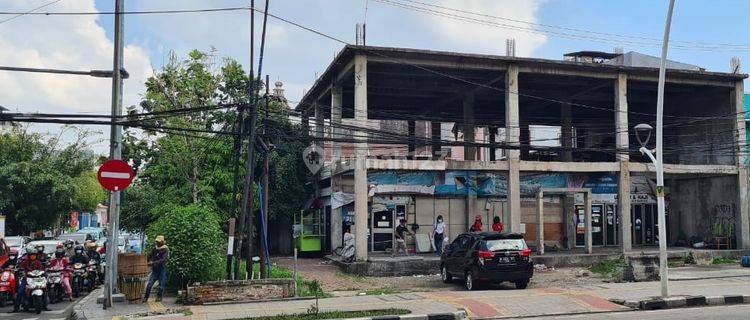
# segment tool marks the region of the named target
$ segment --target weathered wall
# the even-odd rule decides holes
[[[711,177],[667,180],[669,224],[670,231],[669,236],[669,244],[673,244],[678,238],[681,230],[686,237],[697,236],[709,241],[713,235],[712,230],[717,225],[732,226],[739,220],[739,214],[737,200],[737,182],[735,176],[721,176],[719,177]]]
[[[241,281],[229,281],[211,282],[187,287],[185,303],[189,304],[200,304],[224,302],[256,301],[275,300],[292,297],[294,296],[294,281],[291,279],[261,279],[263,280]]]

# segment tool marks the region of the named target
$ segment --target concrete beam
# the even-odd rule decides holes
[[[413,160],[391,159],[367,159],[366,161],[368,169],[387,170],[413,170],[436,171],[442,171],[447,169],[446,160]]]
[[[431,60],[426,56],[416,59],[403,57],[393,58],[375,55],[369,55],[367,58],[369,62],[378,63],[397,64],[400,66],[415,66],[434,67],[445,68],[462,69],[485,70],[505,70],[508,68],[507,64],[496,61],[489,61],[485,62],[473,61],[465,59],[457,59],[453,61],[441,60],[435,59]]]
[[[505,171],[509,169],[508,161],[495,161],[491,162],[487,161],[481,161],[477,160],[473,161],[464,161],[448,160],[446,163],[446,169],[453,170],[464,170],[487,171]]]
[[[664,164],[664,172],[667,174],[709,174],[730,175],[734,175],[738,173],[737,166],[733,165],[694,165],[672,164]],[[649,163],[643,163],[629,162],[629,168],[631,173],[635,172],[642,173],[655,172],[655,168],[653,164]]]
[[[689,85],[710,86],[733,87],[736,85],[733,81],[705,80],[684,78],[679,78],[671,77],[668,75],[666,79],[666,83],[673,84],[685,84]],[[636,75],[629,74],[628,77],[631,80],[637,81],[641,81],[658,82],[658,76],[654,76]]]
[[[520,146],[519,140],[520,136],[519,125],[519,86],[518,79],[519,69],[517,65],[509,65],[506,73],[505,90],[505,109],[506,143],[512,146]],[[520,155],[518,149],[512,149],[508,151],[508,194],[507,198],[510,217],[509,231],[514,232],[519,232],[521,225],[520,177]]]
[[[553,67],[542,65],[537,65],[533,66],[521,66],[518,71],[522,73],[539,74],[551,75],[568,76],[573,76],[593,78],[608,79],[613,79],[617,78],[617,73],[613,71],[606,71],[602,70],[598,71],[592,71],[576,70],[561,68]]]
[[[355,253],[357,261],[367,261],[368,257],[368,250],[367,246],[368,240],[368,189],[366,159],[367,151],[366,132],[359,132],[357,139],[360,141],[356,143],[356,160],[354,176],[355,203],[354,207],[355,211]],[[354,67],[355,71],[354,82],[354,119],[358,126],[363,127],[367,127],[367,114],[368,110],[367,93],[367,57],[363,55],[356,55],[354,58]]]
[[[554,162],[532,161],[520,161],[520,171],[554,172],[614,172],[619,171],[619,164],[616,162]]]

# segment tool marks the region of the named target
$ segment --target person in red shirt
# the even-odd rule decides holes
[[[17,268],[22,271],[24,275],[29,272],[36,270],[44,270],[44,267],[40,259],[38,259],[38,253],[36,249],[32,246],[28,246],[26,249],[27,253],[25,259],[21,260]],[[25,278],[18,280],[19,286],[14,304],[13,312],[18,312],[20,306],[23,301],[25,295],[26,283]],[[48,310],[45,305],[45,310],[49,311]]]
[[[500,217],[496,216],[495,216],[493,220],[492,230],[495,232],[499,232],[497,233],[503,232],[504,226],[502,222],[500,221]]]
[[[469,231],[472,232],[482,232],[483,228],[483,225],[481,215],[476,215],[475,218],[475,220]]]

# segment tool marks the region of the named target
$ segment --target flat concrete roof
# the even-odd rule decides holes
[[[345,73],[349,72],[352,67],[354,54],[362,54],[368,56],[368,61],[384,64],[402,65],[427,71],[433,72],[436,77],[441,77],[441,70],[452,69],[459,70],[492,72],[497,69],[500,75],[509,64],[518,65],[522,73],[555,74],[559,71],[563,74],[584,77],[595,77],[599,75],[615,76],[619,73],[625,73],[638,79],[656,79],[658,75],[658,68],[624,66],[559,60],[451,52],[404,48],[346,45],[337,55],[332,62],[306,93],[295,109],[302,110],[307,109],[330,88],[331,84],[346,78]],[[743,80],[749,76],[744,74],[702,71],[667,69],[667,82],[691,81],[696,82],[704,81],[708,84],[723,82],[727,84]],[[459,83],[461,79],[456,79],[446,75],[444,80],[451,80]],[[390,72],[398,73],[400,68]],[[374,83],[368,81],[368,87]]]

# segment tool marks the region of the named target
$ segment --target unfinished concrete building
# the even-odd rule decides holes
[[[329,166],[319,178],[321,199],[326,203],[326,241],[329,248],[341,247],[343,226],[350,225],[357,239],[357,259],[366,260],[369,252],[389,249],[395,219],[404,218],[416,233],[430,235],[437,215],[444,216],[449,241],[467,230],[477,215],[481,217],[486,231],[495,216],[501,218],[506,231],[523,232],[532,247],[542,235],[545,248],[575,251],[577,247],[614,247],[626,252],[634,247],[658,245],[654,169],[647,157],[640,154],[633,126],[640,123],[655,124],[658,68],[633,64],[649,57],[633,54],[573,53],[560,60],[553,60],[364,46],[346,46],[307,92],[297,107],[316,129],[310,133],[325,141],[330,153]],[[727,238],[728,247],[750,249],[746,167],[743,89],[744,74],[709,72],[693,66],[670,62],[667,73],[664,115],[664,153],[669,246]],[[542,194],[543,214],[539,220],[537,196],[544,189],[557,191]]]

